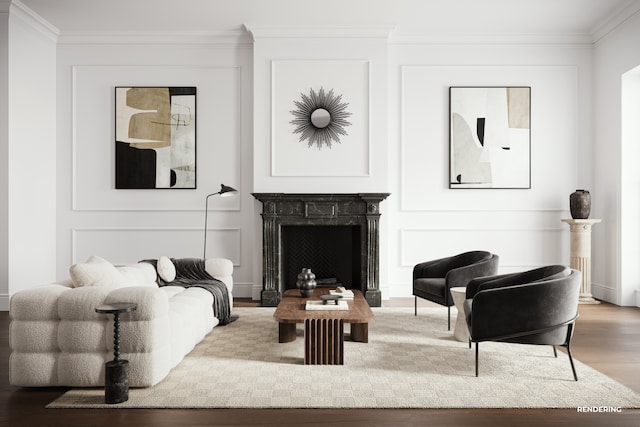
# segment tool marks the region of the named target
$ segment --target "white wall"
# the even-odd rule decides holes
[[[201,34],[63,34],[58,38],[56,73],[46,66],[51,62],[49,42],[38,42],[38,30],[16,30],[16,38],[40,55],[11,59],[11,70],[34,68],[34,58],[45,57],[43,70],[15,77],[22,86],[57,74],[56,95],[44,90],[46,101],[55,96],[57,111],[48,110],[55,121],[33,131],[20,124],[33,143],[38,138],[45,152],[54,142],[50,135],[56,134],[54,162],[36,161],[33,166],[44,171],[33,176],[11,167],[11,173],[25,182],[19,185],[21,195],[48,192],[37,206],[50,205],[57,196],[56,217],[39,214],[41,229],[31,229],[34,217],[15,215],[33,211],[28,199],[6,195],[19,231],[11,258],[26,265],[35,256],[54,258],[55,271],[23,272],[17,287],[40,284],[42,276],[66,278],[69,266],[95,253],[118,263],[166,255],[176,257],[201,256],[205,197],[224,183],[241,190],[236,199],[211,198],[207,255],[231,258],[235,265],[236,296],[258,296],[261,288],[261,205],[251,196],[252,192],[391,192],[390,198],[382,204],[381,275],[383,298],[411,295],[411,268],[420,261],[470,249],[486,249],[499,253],[503,272],[569,261],[569,235],[560,219],[569,217],[568,197],[577,187],[592,190],[594,217],[604,218],[594,229],[594,295],[625,304],[619,294],[620,224],[619,219],[620,116],[620,75],[640,63],[635,41],[639,39],[637,16],[619,30],[597,43],[595,58],[591,44],[544,41],[413,39],[388,37],[389,28],[361,30],[357,38],[333,29],[303,35],[299,29],[250,26],[255,42],[241,32]],[[364,61],[369,65],[369,141],[363,146],[370,170],[356,177],[341,172],[331,176],[279,176],[273,173],[272,122],[273,61]],[[115,190],[113,177],[114,137],[114,87],[122,85],[194,85],[198,87],[198,188],[194,190]],[[532,87],[532,188],[528,190],[448,190],[448,87],[457,85],[490,86],[524,85]],[[19,247],[19,236],[33,240],[36,233],[44,245]],[[12,165],[30,155],[21,147]],[[26,110],[19,101],[10,114],[25,114]],[[0,294],[14,292],[13,283]]]
[[[590,111],[581,106],[589,103],[591,81],[589,69],[591,57],[589,48],[578,46],[487,44],[405,43],[401,39],[392,49],[390,64],[390,166],[393,198],[389,205],[390,282],[388,296],[411,295],[411,270],[416,263],[468,250],[483,249],[500,254],[500,272],[517,271],[553,263],[569,264],[569,235],[560,219],[568,217],[568,196],[577,188],[587,185],[590,157]],[[452,190],[448,188],[449,158],[448,86],[531,86],[531,189],[515,190],[476,189],[472,190]]]
[[[640,264],[637,260],[640,249],[640,225],[637,220],[640,215],[640,171],[637,167],[637,160],[640,156],[640,147],[637,142],[640,138],[640,89],[640,65],[622,75],[621,84],[621,150],[622,154],[621,175],[621,193],[620,204],[621,217],[620,222],[624,231],[621,235],[621,289],[624,294],[635,288],[635,304],[640,307]]]
[[[382,206],[381,289],[385,298],[411,295],[411,273],[415,263],[468,250],[486,249],[501,255],[501,272],[516,271],[554,263],[569,264],[569,229],[559,220],[569,217],[568,197],[577,188],[588,188],[591,165],[591,71],[591,49],[589,45],[537,44],[524,46],[480,41],[473,44],[418,42],[392,37],[389,45],[367,39],[350,40],[328,32],[323,38],[305,37],[292,38],[289,30],[267,30],[259,28],[254,47],[254,189],[260,192],[333,192],[388,191],[392,194]],[[273,63],[283,59],[300,61],[354,58],[375,58],[388,64],[388,80],[372,80],[372,94],[388,90],[387,117],[376,115],[376,104],[372,103],[372,122],[388,120],[388,133],[372,132],[371,158],[386,158],[387,166],[371,168],[375,173],[363,178],[344,176],[338,178],[311,176],[283,177],[273,173],[273,128],[272,91],[277,90]],[[448,185],[448,87],[458,85],[485,86],[532,86],[532,139],[531,162],[532,188],[527,190],[449,190]],[[260,256],[259,248],[255,252],[256,263]],[[260,277],[261,269],[257,268],[255,278]]]
[[[6,251],[7,281],[2,281],[0,292],[0,306],[8,308],[8,295],[31,286],[49,282],[55,274],[56,183],[55,178],[56,167],[55,154],[56,145],[55,100],[56,93],[55,72],[55,30],[20,4],[12,4],[9,8],[6,52],[8,71],[1,81],[9,83],[5,98],[8,106],[7,122],[3,129],[7,129],[6,142],[2,141],[6,164],[2,169],[7,173],[2,185],[8,185],[1,196],[7,200],[7,213],[2,215],[3,221],[7,228]]]
[[[230,198],[210,197],[207,239],[207,257],[223,257],[231,259],[235,267],[236,295],[241,297],[252,281],[252,265],[253,199],[250,195],[252,184],[251,138],[251,50],[237,32],[218,35],[179,35],[151,40],[143,36],[113,35],[97,38],[93,35],[74,34],[61,37],[58,50],[58,238],[57,277],[67,277],[69,266],[92,255],[99,255],[115,263],[135,262],[164,255],[176,258],[203,256],[205,198],[208,194],[218,192],[221,182],[239,190],[239,196]],[[116,86],[197,86],[197,190],[116,190],[113,167],[115,154],[114,119],[114,91]]]
[[[264,28],[248,25],[254,39],[254,192],[329,193],[385,192],[388,188],[387,151],[387,54],[389,28],[356,29],[345,34],[338,30]],[[284,62],[300,65],[300,74],[313,74],[318,66],[328,73],[339,73],[344,69],[349,70],[354,63],[364,64],[365,72],[343,77],[344,83],[337,93],[341,95],[352,86],[364,86],[364,91],[353,91],[353,97],[342,100],[351,104],[347,109],[352,109],[361,104],[369,107],[369,117],[359,118],[354,115],[349,121],[361,120],[345,130],[358,136],[355,141],[346,137],[347,141],[322,150],[308,149],[305,142],[300,143],[302,153],[298,156],[297,152],[285,159],[277,158],[275,146],[282,143],[277,137],[276,126],[284,126],[289,133],[295,127],[288,123],[290,116],[282,118],[273,112],[275,91],[289,89],[287,79],[293,79],[293,75],[287,74]],[[286,162],[308,164],[309,169],[314,167],[313,162],[323,162],[324,171],[282,173],[274,166]],[[341,164],[345,156],[350,156],[351,164],[360,166],[364,157],[367,164],[364,169],[358,168],[356,173]],[[310,80],[310,84],[327,86],[331,76],[324,76],[321,71]],[[298,93],[294,87],[288,109],[293,110]],[[348,146],[356,144],[362,149],[358,152],[347,152]],[[334,87],[324,87],[328,90]]]
[[[354,38],[323,34],[304,39],[290,33],[276,37],[263,28],[254,31],[255,44],[192,40],[185,36],[177,46],[160,40],[116,39],[111,35],[102,39],[80,35],[61,36],[58,49],[58,278],[66,277],[68,266],[96,253],[118,263],[159,256],[199,256],[202,247],[203,197],[222,181],[241,190],[240,199],[212,199],[208,254],[231,258],[236,266],[237,296],[258,297],[261,286],[261,205],[250,196],[250,192],[391,192],[390,198],[382,204],[381,283],[384,298],[410,295],[411,268],[415,262],[463,250],[485,248],[501,254],[503,272],[568,261],[568,234],[559,219],[568,216],[568,194],[582,185],[580,160],[589,160],[588,114],[582,107],[590,98],[590,49],[581,47],[408,44],[389,40],[377,30],[365,37]],[[273,60],[365,61],[369,64],[370,136],[368,147],[371,168],[367,176],[274,176],[271,163]],[[125,191],[113,189],[113,87],[120,85],[167,85],[171,84],[198,85],[198,190]],[[449,190],[447,183],[448,159],[448,85],[523,85],[532,86],[532,190]]]
[[[9,16],[10,3],[3,1],[0,5],[0,310],[8,310],[9,290],[8,286],[9,272],[9,228],[8,211],[9,207],[8,152],[9,141],[8,136],[8,114],[9,108],[8,89],[9,85],[8,78],[9,59],[8,54]]]
[[[594,217],[602,218],[604,222],[594,228],[593,273],[594,271],[592,290],[594,296],[622,305],[636,305],[634,292],[640,286],[640,273],[638,269],[637,250],[640,246],[637,220],[640,213],[637,203],[639,195],[637,158],[632,156],[638,138],[622,138],[623,75],[640,65],[640,51],[637,44],[640,39],[640,11],[622,25],[599,40],[594,49],[594,159]]]

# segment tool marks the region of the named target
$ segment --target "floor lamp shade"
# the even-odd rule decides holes
[[[221,184],[220,191],[216,192],[217,193],[212,193],[206,196],[205,207],[205,212],[204,235],[204,240],[203,259],[206,259],[206,250],[207,230],[208,208],[208,201],[211,196],[219,195],[221,197],[227,197],[235,195],[238,191],[235,188]]]

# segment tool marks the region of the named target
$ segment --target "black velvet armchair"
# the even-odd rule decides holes
[[[498,269],[499,256],[486,251],[471,251],[456,255],[425,262],[416,265],[413,270],[413,277],[414,313],[417,317],[417,298],[419,297],[448,307],[448,331],[451,327],[450,308],[454,303],[450,292],[451,287],[464,287],[472,279],[477,277],[495,275]]]
[[[572,357],[570,345],[576,319],[578,318],[578,304],[581,273],[568,267],[560,265],[552,265],[523,272],[473,279],[467,285],[464,309],[470,337],[469,344],[475,342],[475,370],[478,377],[478,342],[493,341],[526,344],[549,345],[553,346],[554,354],[557,358],[556,346],[564,346],[567,350],[574,378],[577,382],[577,376]]]

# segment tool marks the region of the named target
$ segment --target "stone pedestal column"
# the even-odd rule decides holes
[[[591,293],[591,229],[593,224],[600,223],[602,219],[562,219],[562,221],[570,225],[570,267],[582,272],[579,303],[584,304],[599,304],[599,301],[595,300]]]

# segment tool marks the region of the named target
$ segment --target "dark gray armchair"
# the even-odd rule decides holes
[[[552,265],[523,272],[473,279],[467,285],[464,309],[470,337],[469,344],[475,342],[475,370],[478,377],[478,342],[492,341],[553,346],[554,354],[557,358],[556,346],[564,346],[567,350],[574,378],[577,382],[577,376],[572,357],[570,345],[576,319],[578,318],[578,304],[581,273],[568,267],[560,265]]]
[[[472,279],[477,277],[495,275],[498,269],[499,256],[486,251],[471,251],[418,264],[413,268],[413,289],[415,313],[417,317],[417,298],[419,297],[448,307],[448,330],[450,330],[450,307],[454,304],[450,291],[451,287],[464,287]]]

